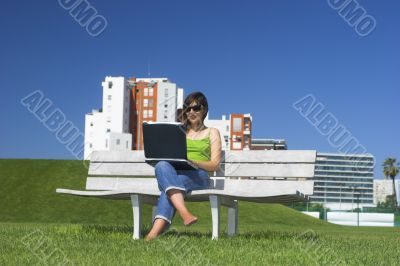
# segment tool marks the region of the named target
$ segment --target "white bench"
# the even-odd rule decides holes
[[[220,233],[220,205],[228,206],[228,220],[227,235],[232,236],[237,234],[238,220],[238,200],[266,203],[286,203],[300,201],[308,201],[308,196],[313,194],[313,187],[314,167],[316,156],[316,151],[275,150],[265,151],[229,151],[223,152],[223,159],[219,171],[212,174],[210,189],[193,191],[187,196],[186,201],[210,201],[212,218],[212,239],[218,238]],[[155,216],[156,206],[160,192],[157,185],[157,181],[154,177],[154,168],[145,163],[143,151],[98,151],[92,153],[86,185],[86,191],[81,191],[65,189],[56,189],[57,193],[81,196],[91,196],[110,199],[130,199],[133,207],[133,239],[141,238],[142,213],[142,204],[148,204],[153,205],[153,217]]]

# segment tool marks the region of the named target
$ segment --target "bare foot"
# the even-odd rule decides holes
[[[156,238],[158,237],[156,236],[158,235],[149,233],[145,238],[146,243],[147,242],[152,240]]]
[[[197,222],[198,220],[198,218],[197,217],[190,214],[191,215],[189,215],[183,219],[183,222],[185,226],[189,226]]]
[[[156,218],[151,229],[148,233],[146,237],[145,236],[145,241],[150,241],[158,237],[168,230],[169,226],[169,224],[165,220],[158,218]]]

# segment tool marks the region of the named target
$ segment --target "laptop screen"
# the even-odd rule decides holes
[[[145,157],[157,159],[158,158],[183,159],[187,160],[186,133],[183,124],[174,122],[143,122],[143,137]]]

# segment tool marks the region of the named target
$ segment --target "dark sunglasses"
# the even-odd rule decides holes
[[[185,112],[189,113],[192,109],[194,112],[198,112],[202,109],[202,105],[193,105],[195,106],[190,106],[186,107]]]

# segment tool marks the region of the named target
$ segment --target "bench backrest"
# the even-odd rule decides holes
[[[298,190],[305,194],[311,195],[313,192],[313,181],[293,181],[306,179],[311,180],[314,176],[314,166],[316,158],[316,151],[304,151],[286,150],[282,151],[270,150],[268,151],[224,151],[222,161],[220,166],[220,170],[213,174],[215,177],[211,181],[210,187],[218,189],[227,189],[231,191],[240,191],[241,188],[254,194],[258,191],[263,193],[272,187],[272,181],[267,183],[260,180],[227,180],[219,178],[221,177],[257,177],[257,179],[289,179],[294,182],[273,181],[281,184],[275,186],[274,190],[281,188],[287,192],[289,187],[293,190],[292,194]],[[133,188],[140,186],[141,190],[150,192],[157,189],[156,180],[153,178],[142,178],[138,179],[138,177],[154,177],[154,168],[146,163],[143,151],[97,151],[92,153],[86,185],[86,189],[91,190],[113,190]]]
[[[222,161],[220,166],[220,170],[213,174],[215,176],[228,177],[247,177],[270,178],[301,179],[312,179],[314,176],[314,166],[316,158],[316,151],[310,150],[298,151],[300,150],[269,150],[265,151],[253,150],[247,151],[224,151]],[[154,177],[154,168],[146,163],[143,151],[97,151],[92,153],[89,169],[89,177],[111,177]]]

